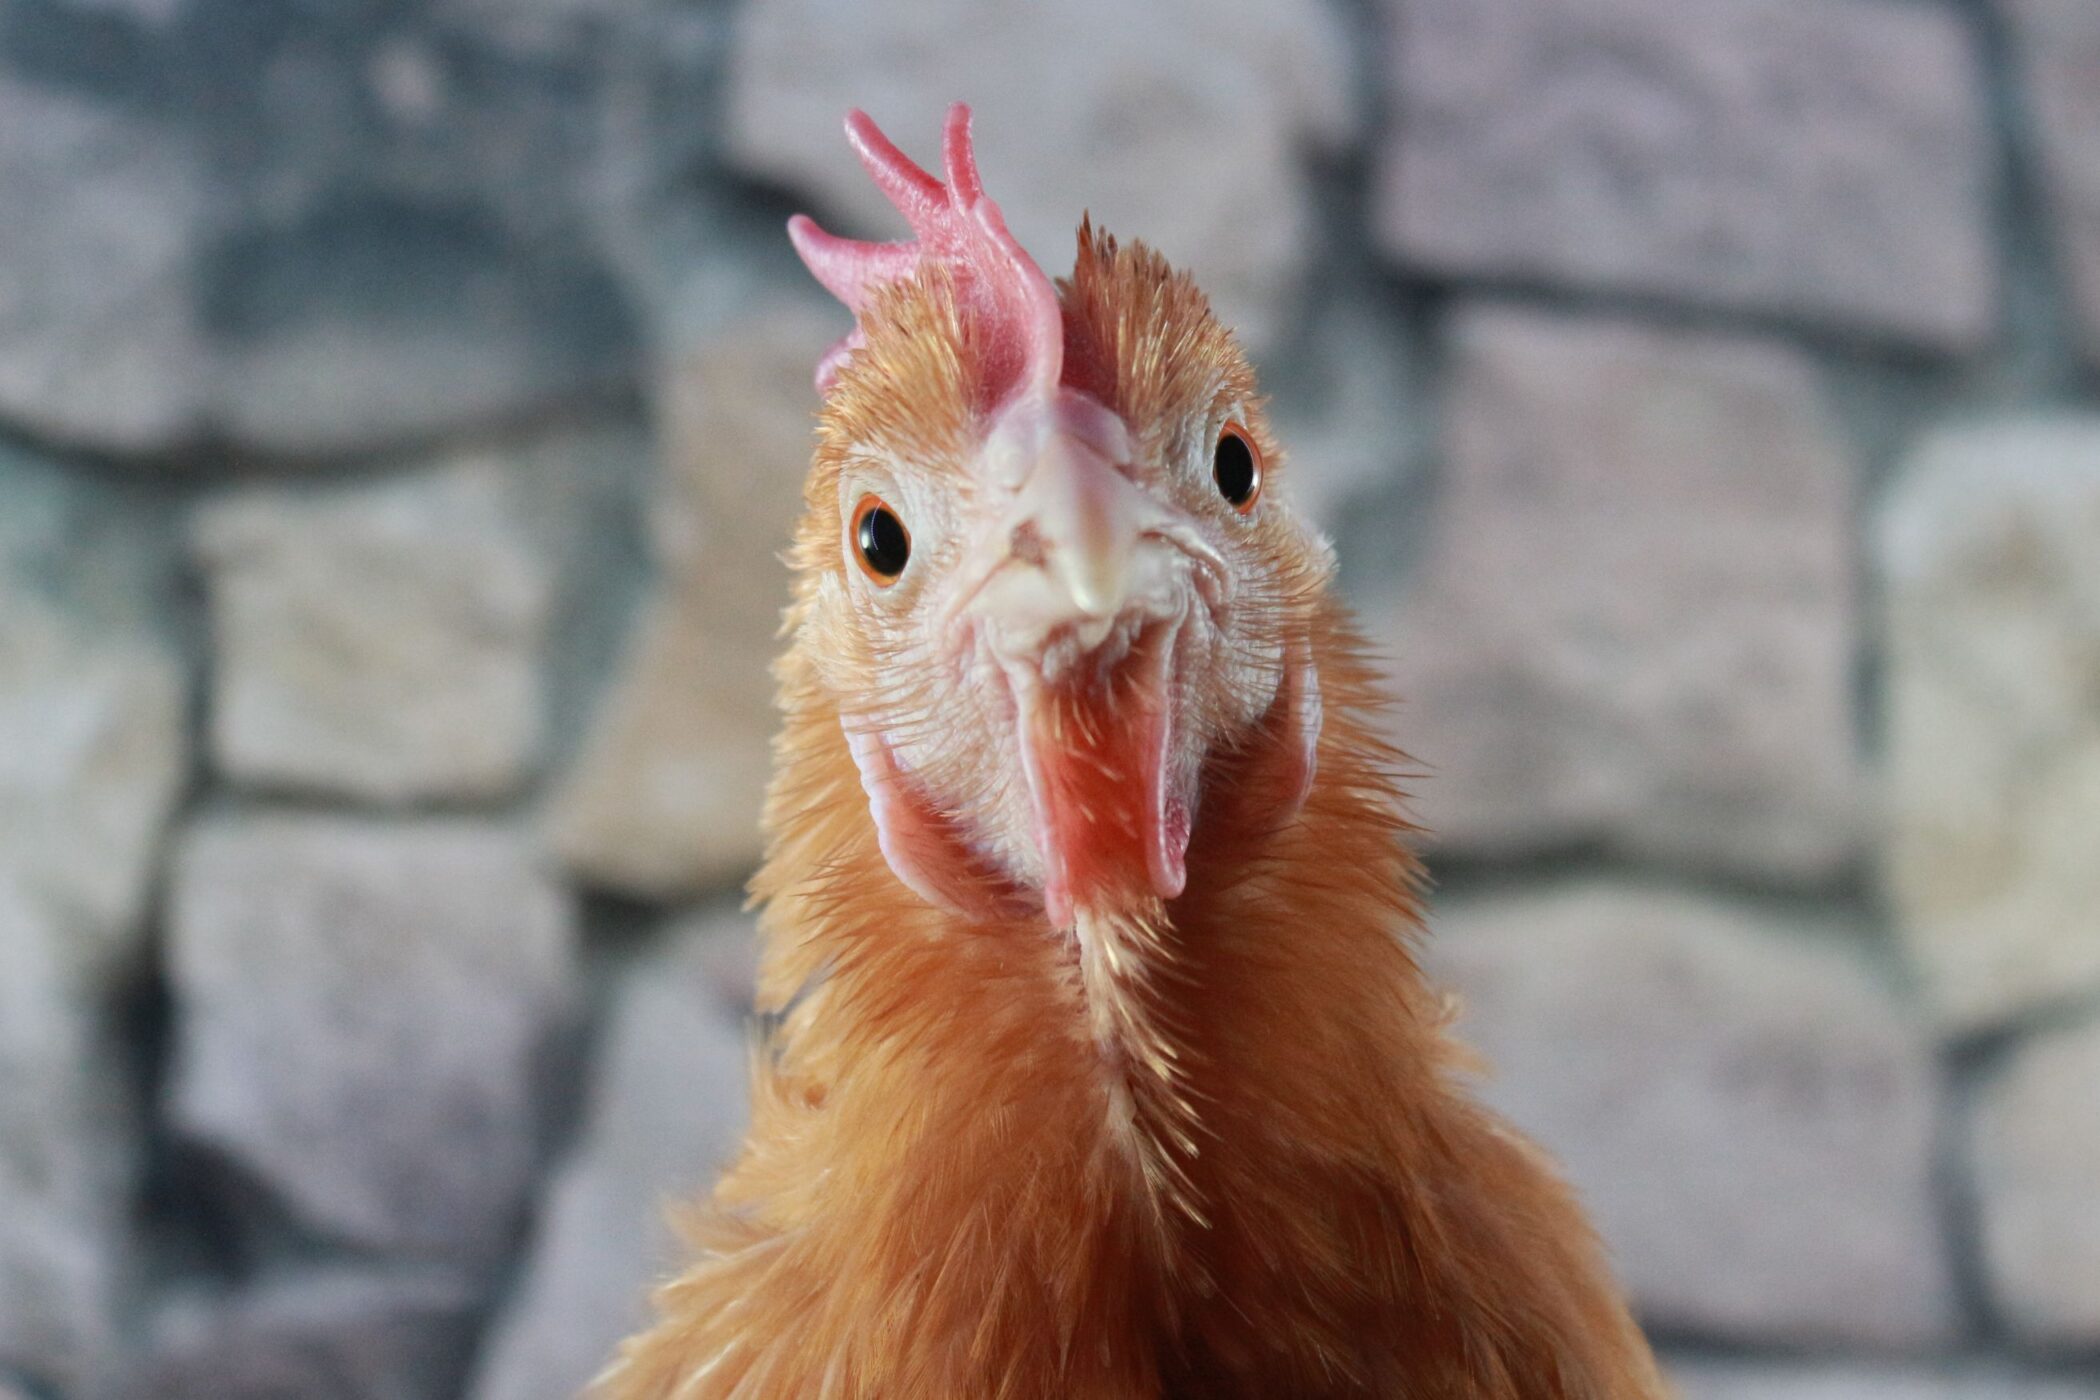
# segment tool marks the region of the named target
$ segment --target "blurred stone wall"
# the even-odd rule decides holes
[[[0,0],[0,1396],[552,1400],[588,1379],[671,1258],[660,1208],[711,1179],[741,1121],[750,935],[735,889],[753,861],[783,543],[805,461],[811,361],[844,322],[792,265],[778,221],[796,206],[865,236],[894,230],[837,133],[850,102],[926,154],[950,96],[976,100],[986,178],[1024,240],[1056,271],[1081,208],[1194,268],[1267,366],[1301,501],[1338,539],[1346,586],[1391,664],[1440,891],[1432,966],[1465,996],[1465,1029],[1500,1067],[1487,1093],[1564,1157],[1692,1400],[2100,1396],[2100,6],[2081,0],[1264,0],[850,7],[807,0]]]

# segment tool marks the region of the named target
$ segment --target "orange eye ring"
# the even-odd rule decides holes
[[[1259,499],[1263,480],[1263,466],[1261,453],[1251,434],[1237,421],[1228,421],[1220,432],[1213,454],[1213,480],[1220,494],[1237,513],[1244,515],[1250,513]]]
[[[911,551],[911,537],[900,516],[881,498],[871,493],[863,496],[854,508],[849,534],[849,547],[863,574],[877,587],[886,588],[895,583],[907,567]]]

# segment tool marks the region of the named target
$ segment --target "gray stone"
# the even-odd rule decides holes
[[[2100,988],[2100,871],[2091,834],[2100,828],[2100,418],[1982,423],[1938,433],[1922,443],[1890,492],[1877,531],[1886,641],[1887,885],[1899,928],[1937,1013],[1953,1028],[1999,1025],[2026,1009]]]
[[[1766,341],[1476,307],[1461,314],[1454,331],[1440,493],[1426,560],[1375,636],[1395,661],[1395,740],[1430,771],[1418,788],[1420,810],[1441,849],[1493,857],[1586,845],[1770,880],[1828,879],[1855,856],[1861,800],[1851,692],[1854,631],[1849,463],[1805,361]]]
[[[646,29],[644,23],[661,7],[649,0],[498,0],[439,0],[431,7],[444,28],[472,34],[503,47],[531,54],[555,54],[576,48],[609,29],[627,32]]]
[[[732,918],[726,905],[700,909],[675,923],[667,937],[679,948],[689,950],[680,954],[712,991],[719,1004],[739,1018],[753,1012],[761,946],[754,917],[740,914]]]
[[[732,882],[753,867],[760,853],[758,822],[775,726],[770,670],[789,581],[780,560],[801,510],[801,487],[810,451],[811,367],[837,330],[824,319],[793,311],[737,325],[662,377],[659,412],[664,440],[664,484],[651,519],[653,549],[663,581],[575,766],[565,776],[551,812],[552,843],[570,868],[592,883],[647,898],[672,898]]]
[[[2035,124],[2047,194],[2064,271],[2083,328],[2089,357],[2100,367],[2100,80],[2100,10],[2083,0],[2001,0],[2024,72],[2027,108]]]
[[[455,1394],[472,1340],[473,1297],[457,1282],[433,1275],[376,1273],[337,1265],[326,1270],[268,1277],[225,1296],[184,1295],[165,1302],[151,1321],[151,1337],[144,1355],[126,1376],[103,1391],[106,1400],[416,1400],[443,1400]]]
[[[2041,1035],[2020,1046],[2008,1067],[1982,1087],[1970,1142],[1981,1209],[1985,1261],[1994,1296],[2004,1317],[2021,1336],[2060,1347],[2100,1345],[2100,1020]]]
[[[1351,295],[1319,314],[1308,344],[1279,363],[1265,384],[1272,394],[1271,413],[1287,454],[1281,481],[1295,507],[1326,530],[1335,530],[1364,500],[1395,492],[1419,473],[1422,425],[1432,417],[1416,402],[1414,373],[1406,330],[1394,316]]]
[[[214,425],[227,436],[275,455],[339,454],[426,440],[448,429],[511,419],[632,380],[635,336],[619,286],[584,251],[557,243],[547,247],[507,231],[486,216],[346,194],[321,205],[303,222],[248,228],[226,241],[198,274],[217,313]]]
[[[1596,0],[1576,6],[1536,0],[1384,0],[1392,27],[1389,91],[1396,110],[1377,161],[1376,228],[1387,250],[1428,272],[1660,295],[1820,322],[1965,351],[1982,347],[1998,315],[1990,230],[1994,175],[1982,71],[1956,7],[1872,0]]]
[[[161,646],[141,636],[90,628],[16,587],[0,569],[0,868],[58,909],[71,931],[61,952],[74,975],[99,983],[135,955],[149,880],[156,868],[162,831],[186,775],[185,684],[179,664]]]
[[[384,13],[310,9],[288,24],[240,0],[195,0],[189,43],[163,56],[193,100],[188,115],[211,157],[212,196],[224,229],[194,273],[217,351],[211,408],[220,433],[279,457],[348,453],[424,440],[448,430],[539,413],[547,404],[630,384],[637,370],[636,312],[597,244],[596,223],[627,216],[605,174],[626,164],[606,109],[615,97],[608,79],[669,50],[633,44],[616,66],[600,36],[579,33],[566,49],[525,53],[460,5],[395,6]]]
[[[206,10],[199,26],[218,29],[221,42],[188,50],[193,82],[215,99],[201,111],[221,188],[250,247],[309,241],[342,216],[407,218],[439,236],[425,245],[417,229],[368,229],[419,245],[397,249],[417,268],[433,256],[470,275],[475,243],[492,239],[497,262],[539,264],[472,279],[435,312],[438,319],[482,320],[494,313],[559,313],[536,328],[588,343],[523,345],[541,373],[557,367],[585,376],[612,351],[622,372],[635,368],[617,288],[605,288],[599,236],[637,219],[664,213],[646,206],[672,170],[689,182],[708,119],[695,100],[719,66],[720,17],[699,6],[628,0],[440,0],[379,14],[313,10],[293,24],[272,23],[240,0],[190,0]],[[354,231],[350,241],[325,244],[369,258],[387,251]],[[357,303],[323,292],[330,304],[355,315]],[[591,306],[593,286],[614,293],[606,304]],[[390,305],[417,320],[411,300]],[[476,302],[501,288],[503,304]]]
[[[192,267],[202,245],[204,187],[196,151],[182,131],[52,87],[0,74],[0,190],[6,190],[7,217],[0,221],[0,415],[46,436],[110,450],[153,448],[193,430],[209,381],[209,357],[198,323]]]
[[[455,0],[369,12],[307,7],[292,18],[242,0],[38,0],[8,14],[8,74],[0,78],[0,180],[13,213],[0,233],[0,415],[53,439],[160,458],[226,439],[284,466],[409,445],[631,388],[668,266],[718,260],[714,247],[665,236],[718,200],[693,180],[712,124],[702,119],[727,25],[711,6]]]
[[[621,984],[588,1098],[592,1108],[574,1156],[557,1171],[548,1190],[522,1284],[490,1332],[470,1395],[473,1400],[564,1400],[581,1392],[610,1360],[618,1343],[648,1321],[648,1291],[687,1258],[670,1225],[671,1211],[704,1195],[734,1152],[745,1118],[751,1051],[736,1005],[724,998],[718,965],[728,947],[748,947],[754,935],[751,918],[730,905],[673,928],[663,950],[631,970]]]
[[[89,14],[117,16],[158,27],[165,27],[182,15],[188,6],[189,0],[55,0],[61,7],[78,10]]]
[[[53,1387],[78,1385],[90,1377],[114,1338],[113,1287],[120,1249],[120,1226],[137,1153],[123,1118],[130,1104],[116,1079],[107,1036],[70,966],[72,955],[63,945],[72,932],[5,872],[0,872],[0,1124],[0,1365]]]
[[[179,511],[182,492],[151,473],[86,471],[21,444],[0,444],[0,594],[11,608],[25,593],[58,612],[70,630],[102,640],[166,634],[179,607],[180,548],[167,522]]]
[[[1844,942],[1854,932],[1679,893],[1588,883],[1451,904],[1432,920],[1430,972],[1460,996],[1459,1034],[1495,1067],[1483,1094],[1558,1158],[1584,1199],[1644,1317],[1653,1325],[1709,1337],[1805,1344],[1919,1345],[1948,1339],[1955,1324],[1953,1289],[1933,1191],[1936,1091],[1930,1042]]]
[[[371,1251],[422,1256],[471,1270],[505,1247],[524,1210],[541,1125],[534,1091],[551,1038],[577,1011],[576,918],[568,900],[535,868],[529,842],[509,829],[459,819],[382,822],[331,817],[256,816],[211,820],[188,832],[177,855],[169,916],[168,960],[177,1044],[166,1113],[179,1135],[239,1167],[316,1230]]]
[[[901,147],[935,169],[944,105],[955,96],[972,100],[985,184],[1017,236],[1053,276],[1067,272],[1081,211],[1121,237],[1143,239],[1197,277],[1228,321],[1258,342],[1276,328],[1288,290],[1309,267],[1314,246],[1306,147],[1339,144],[1353,129],[1343,40],[1334,15],[1313,0],[1181,0],[1139,7],[1098,0],[1056,6],[952,0],[908,7],[834,7],[808,0],[762,0],[741,15],[728,95],[728,155],[745,170],[807,194],[859,236],[899,237],[902,223],[863,174],[839,134],[846,106],[865,107]]]
[[[642,239],[642,192],[671,193],[670,157],[690,150],[695,77],[714,51],[679,39],[686,7],[634,6],[613,22],[549,26],[537,6],[399,5],[381,13],[306,8],[294,20],[238,0],[46,0],[9,14],[9,68],[50,82],[9,81],[0,98],[0,179],[15,213],[0,236],[0,407],[50,435],[102,447],[154,452],[228,438],[282,461],[370,450],[541,411],[545,404],[630,386],[638,369],[639,317],[607,243]],[[521,27],[563,32],[563,41],[531,47],[509,41]],[[656,110],[678,102],[680,128]]]
[[[1928,1370],[1906,1365],[1854,1363],[1819,1364],[1738,1361],[1686,1363],[1668,1368],[1680,1388],[1681,1400],[2100,1400],[2100,1386],[2032,1377],[2000,1368],[1951,1366]]]
[[[210,590],[216,656],[210,728],[214,760],[237,783],[395,803],[432,799],[487,799],[510,794],[532,771],[540,756],[544,700],[539,666],[552,591],[545,563],[524,533],[501,463],[477,456],[425,474],[317,494],[258,487],[211,505],[196,519],[194,541]]]

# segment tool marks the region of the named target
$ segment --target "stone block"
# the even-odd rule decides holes
[[[1412,266],[1435,274],[1674,298],[1965,351],[1982,349],[1998,318],[1991,226],[1995,174],[1982,68],[1956,7],[1882,0],[1594,0],[1385,0],[1391,36],[1387,86],[1394,114],[1376,158],[1375,222],[1383,247]]]
[[[1937,1015],[1952,1029],[1975,1029],[2006,1023],[2024,1011],[2100,989],[2100,868],[2092,833],[2100,829],[2100,418],[1982,422],[1939,432],[1920,444],[1887,494],[1876,530],[1885,657],[1886,886],[1898,927]]]
[[[177,1035],[166,1113],[179,1137],[231,1164],[318,1234],[375,1254],[426,1259],[470,1274],[501,1256],[521,1222],[537,1165],[545,1054],[580,1007],[574,909],[535,865],[530,841],[507,828],[465,820],[370,821],[331,816],[251,815],[210,820],[187,832],[177,856],[170,907],[168,964]]]
[[[1460,997],[1459,1037],[1481,1051],[1492,1068],[1483,1096],[1556,1155],[1587,1206],[1645,1320],[1663,1330],[1745,1342],[1914,1349],[1948,1341],[1957,1325],[1949,1250],[1939,1231],[1934,1159],[1939,1103],[1931,1041],[1849,943],[1856,932],[1679,892],[1599,882],[1451,903],[1433,917],[1428,969]]]

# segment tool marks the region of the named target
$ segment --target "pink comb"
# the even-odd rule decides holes
[[[848,240],[826,233],[805,215],[794,215],[787,226],[792,243],[814,277],[856,314],[856,328],[820,359],[815,378],[820,392],[828,391],[844,358],[865,342],[858,319],[878,286],[912,276],[928,258],[946,266],[981,339],[986,385],[995,404],[1020,387],[1054,393],[1061,373],[1062,321],[1055,287],[1010,234],[996,204],[984,195],[970,136],[970,108],[959,101],[949,108],[944,134],[945,187],[898,150],[863,111],[853,109],[845,120],[846,134],[871,178],[909,223],[917,240],[885,243]]]

